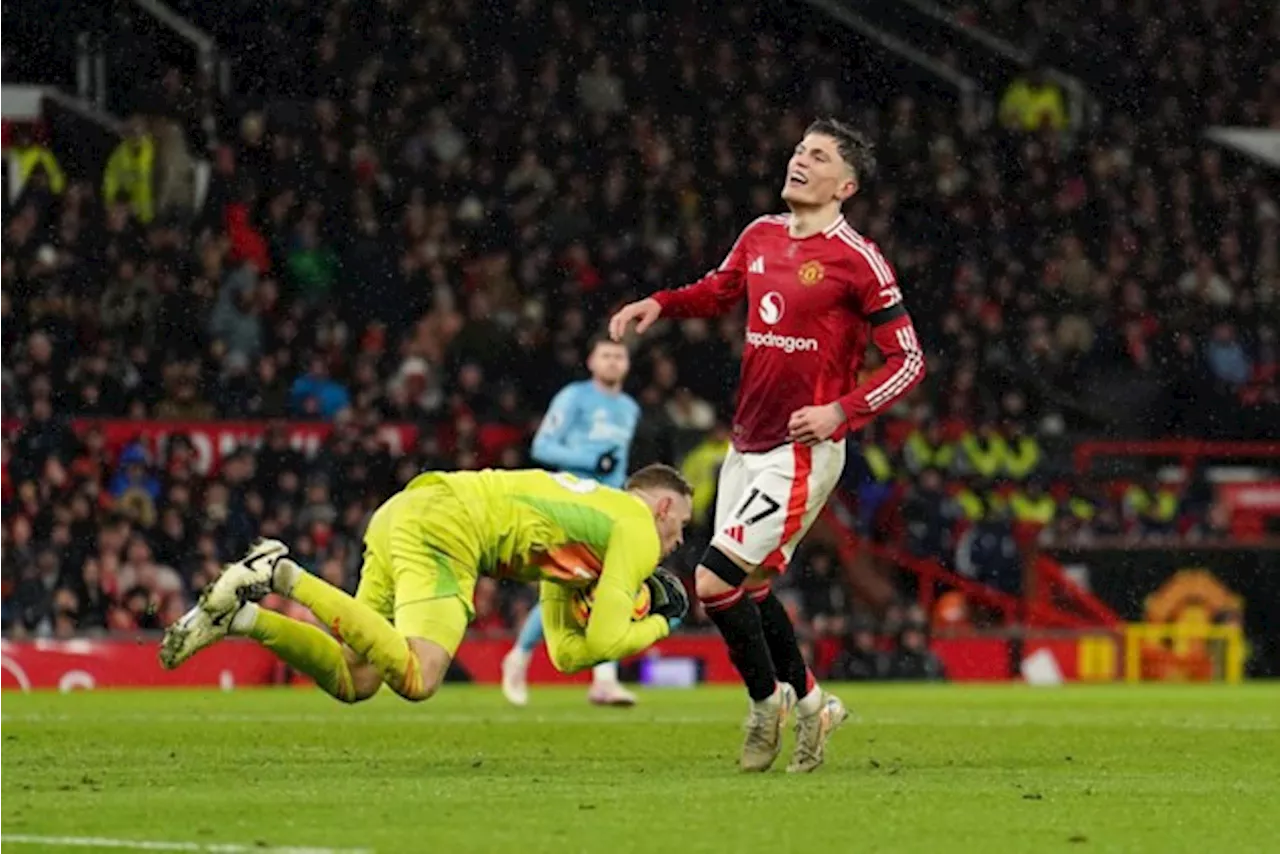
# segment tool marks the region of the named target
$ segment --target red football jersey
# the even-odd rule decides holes
[[[746,296],[748,303],[747,329],[733,433],[735,447],[742,452],[765,451],[788,442],[788,423],[792,412],[805,406],[839,401],[848,419],[833,439],[864,426],[924,377],[924,359],[893,271],[874,243],[861,236],[841,217],[821,232],[799,240],[789,234],[790,214],[762,216],[746,227],[719,268],[688,287],[654,294],[666,318],[707,317],[725,313]],[[859,386],[856,380],[870,336],[885,358],[885,364]]]

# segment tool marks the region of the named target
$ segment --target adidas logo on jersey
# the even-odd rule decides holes
[[[743,544],[745,532],[743,525],[734,525],[725,529],[725,535],[739,544]]]
[[[757,256],[750,264],[748,268],[748,273],[759,274],[765,274],[765,268],[763,256]]]

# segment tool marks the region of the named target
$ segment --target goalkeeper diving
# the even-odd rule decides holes
[[[367,527],[362,575],[354,597],[307,572],[288,557],[288,547],[276,540],[260,540],[241,561],[228,565],[195,606],[166,631],[160,653],[161,664],[169,670],[228,635],[252,638],[341,701],[352,703],[372,697],[384,683],[407,700],[422,701],[436,693],[474,615],[473,594],[479,575],[539,582],[549,659],[559,671],[569,673],[635,654],[666,637],[688,612],[688,599],[681,581],[657,563],[681,544],[691,513],[691,487],[675,469],[657,463],[635,472],[621,491],[569,475],[534,470],[422,473],[375,511]],[[272,592],[291,598],[311,610],[330,632],[256,605]],[[594,585],[594,603],[584,627],[574,611],[574,592]],[[646,584],[653,602],[649,616],[633,621],[634,598]]]

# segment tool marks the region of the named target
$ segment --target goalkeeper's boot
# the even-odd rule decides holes
[[[245,602],[259,602],[272,592],[278,563],[288,554],[288,547],[282,542],[270,538],[257,541],[246,556],[238,562],[225,565],[219,578],[203,592],[200,598],[200,607],[216,618],[222,615],[232,616]]]
[[[606,681],[602,680],[593,683],[588,693],[588,700],[592,705],[623,707],[630,707],[635,705],[637,701],[637,696],[617,681]]]
[[[792,759],[787,768],[789,773],[806,773],[814,771],[823,764],[825,745],[832,733],[848,719],[850,713],[838,697],[823,691],[820,708],[811,714],[798,713],[795,727],[796,739]]]
[[[167,669],[175,668],[202,649],[215,643],[227,635],[233,616],[248,601],[259,601],[271,592],[276,563],[289,552],[287,547],[278,541],[265,539],[257,542],[242,561],[226,565],[218,579],[201,593],[197,605],[168,628],[163,638],[160,653],[161,664]]]
[[[503,658],[501,666],[501,673],[502,677],[501,686],[504,697],[513,705],[520,707],[526,706],[529,700],[527,677],[530,655],[517,645],[512,648]]]
[[[165,669],[172,670],[201,650],[217,642],[227,636],[234,613],[214,616],[201,605],[196,605],[166,629],[159,654],[160,662]]]
[[[782,682],[772,698],[753,704],[745,725],[746,733],[741,756],[741,768],[745,771],[763,772],[770,768],[781,752],[781,741],[787,718],[796,702],[795,690],[788,684]]]

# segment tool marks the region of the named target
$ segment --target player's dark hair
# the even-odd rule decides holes
[[[846,124],[833,118],[821,118],[814,121],[806,130],[806,134],[821,134],[830,137],[836,141],[838,153],[853,172],[856,179],[860,184],[870,180],[874,175],[877,167],[873,143],[865,135]]]
[[[622,342],[615,342],[608,334],[602,333],[591,337],[588,342],[586,352],[588,356],[595,352],[597,348],[604,345],[624,347],[627,346]]]
[[[691,497],[694,489],[678,470],[668,465],[660,463],[654,463],[640,469],[631,475],[626,482],[625,489],[634,490],[667,489],[687,497]]]

